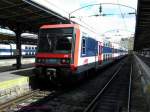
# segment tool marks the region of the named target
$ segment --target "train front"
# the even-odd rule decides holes
[[[36,69],[36,75],[43,77],[47,77],[51,80],[57,79],[61,79],[68,78],[72,71],[72,67],[74,54],[74,48],[75,44],[74,39],[75,41],[74,27],[71,25],[63,24],[60,24],[56,25],[45,25],[40,28],[39,35],[38,48],[36,56],[36,61],[35,65]]]

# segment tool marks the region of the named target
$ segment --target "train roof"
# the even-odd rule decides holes
[[[65,28],[70,27],[79,28],[79,25],[77,24],[50,24],[46,25],[43,25],[39,28],[42,29],[55,28]]]

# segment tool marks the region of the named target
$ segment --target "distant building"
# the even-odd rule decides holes
[[[131,38],[121,38],[120,43],[121,46],[129,50],[130,51],[134,50],[133,49],[133,37],[129,37]]]

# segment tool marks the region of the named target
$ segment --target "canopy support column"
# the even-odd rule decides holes
[[[19,69],[21,68],[21,54],[22,56],[21,49],[21,34],[22,32],[20,27],[18,25],[16,31],[15,29],[16,37],[16,68]]]

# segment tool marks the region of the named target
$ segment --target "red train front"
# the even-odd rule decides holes
[[[39,36],[38,49],[36,56],[36,64],[35,62],[36,70],[36,75],[41,75],[39,76],[47,77],[51,79],[60,78],[68,78],[68,75],[74,71],[75,71],[76,67],[74,63],[75,42],[75,31],[77,31],[77,26],[73,24],[59,24],[55,25],[45,25],[40,28]]]

